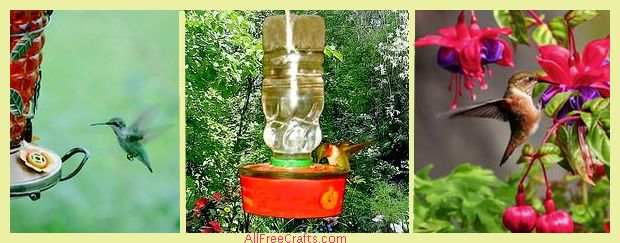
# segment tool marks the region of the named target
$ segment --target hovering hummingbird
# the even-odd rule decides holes
[[[517,72],[508,81],[508,85],[503,98],[491,100],[461,110],[450,114],[448,118],[465,117],[475,117],[496,119],[509,122],[511,131],[510,139],[501,160],[500,165],[503,165],[517,147],[526,142],[529,136],[537,130],[541,116],[539,107],[534,102],[532,96],[533,90],[536,84],[539,80],[536,74],[529,72]]]
[[[336,166],[340,169],[346,171],[350,171],[350,165],[349,158],[354,154],[369,146],[369,143],[357,144],[353,144],[347,141],[343,141],[337,145],[327,143],[323,143],[317,147],[316,152],[315,163],[318,163],[322,158],[327,158],[329,164]]]
[[[121,147],[127,154],[127,159],[131,161],[136,158],[144,164],[151,173],[153,172],[147,153],[143,145],[152,138],[151,133],[146,130],[145,124],[151,120],[152,112],[143,112],[134,123],[129,126],[127,126],[122,118],[115,117],[110,119],[106,122],[90,124],[91,126],[106,125],[111,127],[117,138],[118,142]]]

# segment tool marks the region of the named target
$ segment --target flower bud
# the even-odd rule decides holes
[[[516,196],[517,205],[506,209],[503,214],[503,223],[505,227],[514,233],[528,233],[532,231],[535,227],[537,218],[537,214],[533,207],[525,203],[525,193],[521,191]]]
[[[558,211],[548,212],[538,218],[536,225],[536,233],[573,233],[574,229],[574,224],[572,219],[570,215],[564,211],[560,210]]]

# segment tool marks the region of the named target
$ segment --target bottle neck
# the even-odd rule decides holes
[[[271,160],[271,165],[275,167],[295,168],[299,168],[308,167],[312,165],[312,158],[310,153],[304,154],[283,154],[273,152]]]

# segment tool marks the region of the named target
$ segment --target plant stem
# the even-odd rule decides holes
[[[555,133],[560,126],[568,122],[580,119],[580,117],[575,115],[576,116],[571,116],[565,117],[555,121],[551,128],[546,132],[541,144],[541,146],[545,144],[554,133],[555,135]]]
[[[523,184],[530,171],[535,160],[537,159],[538,155],[539,154],[534,154],[528,164],[528,166],[525,172],[521,178],[518,185],[519,187],[519,188],[520,193],[523,189]]]
[[[471,13],[471,23],[474,24],[472,23],[477,23],[477,17],[474,10],[471,10],[470,15]]]
[[[589,201],[588,196],[588,184],[582,181],[581,184],[581,189],[582,203],[587,206]]]
[[[570,19],[569,17],[571,14],[572,10],[567,12],[564,16],[565,25],[567,26],[568,44],[570,58],[569,59],[569,65],[571,66],[575,65],[575,62],[578,58],[578,54],[576,50],[576,47],[574,35],[573,28],[570,24],[571,17]]]
[[[585,139],[585,133],[586,127],[584,126],[578,126],[578,136],[580,151],[582,155],[582,157],[585,163],[585,166],[586,176],[591,177],[592,177],[592,174],[591,167],[593,163],[591,154],[590,153],[587,143]]]
[[[543,173],[545,185],[547,190],[550,190],[551,188],[551,184],[549,183],[546,171],[546,169],[543,162],[540,159],[539,162]]]
[[[527,10],[527,13],[535,20],[536,24],[537,25],[539,26],[544,24],[544,23],[538,14],[533,10]]]

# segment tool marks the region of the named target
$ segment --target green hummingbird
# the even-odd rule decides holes
[[[143,144],[152,138],[151,133],[145,128],[145,124],[151,120],[151,112],[143,112],[134,123],[129,126],[127,126],[123,119],[118,117],[111,118],[106,122],[90,124],[93,126],[106,125],[111,127],[118,140],[120,146],[127,154],[127,159],[131,161],[136,158],[144,164],[151,173],[153,172],[149,158]]]
[[[510,139],[500,162],[500,166],[504,164],[517,147],[525,143],[530,136],[535,133],[539,125],[541,114],[539,106],[534,103],[532,95],[535,85],[540,81],[537,75],[531,72],[517,72],[508,80],[508,84],[503,98],[490,100],[479,104],[468,107],[450,114],[448,118],[467,117],[474,117],[495,119],[509,123],[511,132]]]
[[[315,163],[319,163],[322,158],[327,158],[329,164],[337,167],[341,170],[348,171],[350,170],[350,163],[349,158],[354,154],[369,146],[371,143],[354,144],[348,141],[343,141],[336,145],[328,143],[322,143],[317,147],[316,152]]]

